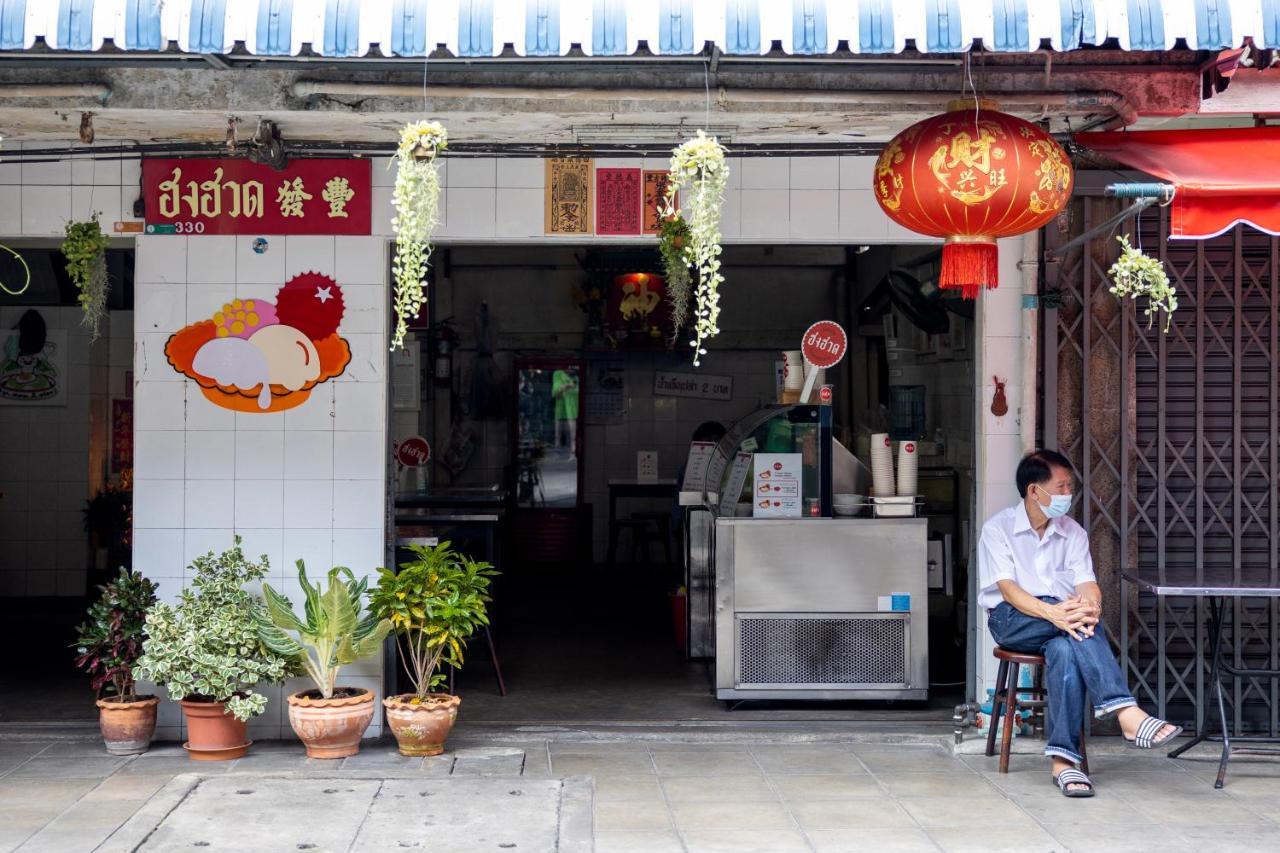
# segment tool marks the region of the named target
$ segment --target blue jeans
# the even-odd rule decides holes
[[[1092,699],[1095,716],[1101,718],[1137,703],[1129,691],[1116,659],[1105,637],[1103,623],[1099,621],[1092,636],[1081,640],[1074,639],[1048,621],[1024,614],[1005,601],[990,611],[988,627],[997,644],[1012,651],[1041,654],[1046,658],[1045,686],[1047,690],[1048,739],[1044,754],[1065,758],[1078,765],[1082,761],[1079,751],[1079,737],[1082,727],[1086,694]],[[1060,599],[1041,596],[1040,601],[1056,604]]]

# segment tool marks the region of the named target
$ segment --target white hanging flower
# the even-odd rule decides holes
[[[393,195],[393,204],[396,211],[391,223],[396,236],[396,252],[392,270],[395,282],[394,305],[397,321],[391,344],[392,351],[402,346],[409,319],[417,316],[426,301],[424,286],[432,246],[430,240],[439,220],[440,180],[435,160],[438,153],[447,148],[447,132],[439,122],[421,121],[408,124],[402,129],[396,155],[397,172]]]
[[[1172,315],[1178,306],[1176,290],[1171,284],[1162,262],[1131,246],[1126,236],[1122,235],[1117,238],[1122,246],[1122,253],[1109,270],[1109,274],[1115,284],[1108,290],[1117,297],[1135,299],[1141,296],[1148,296],[1148,304],[1144,310],[1150,328],[1158,312],[1163,311],[1166,315],[1164,333],[1168,332],[1171,325]]]
[[[663,215],[670,218],[680,217],[675,205],[676,194],[683,190],[689,191],[690,214],[688,222],[688,238],[684,240],[683,251],[687,265],[696,268],[698,278],[695,296],[693,340],[689,343],[694,350],[693,364],[699,365],[701,356],[706,354],[705,342],[718,333],[719,299],[719,285],[724,281],[720,271],[721,240],[720,223],[722,201],[729,170],[725,158],[726,150],[715,137],[707,137],[703,130],[697,130],[697,136],[674,149],[670,162],[670,173]]]

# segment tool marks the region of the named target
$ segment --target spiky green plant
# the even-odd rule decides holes
[[[309,675],[324,698],[332,698],[339,667],[376,654],[392,626],[390,622],[370,614],[360,619],[367,582],[364,578],[357,580],[347,567],[334,567],[329,571],[327,590],[309,582],[303,559],[297,561],[299,581],[304,593],[304,619],[297,618],[289,599],[263,583],[263,605],[255,608],[254,617],[262,643],[274,652],[295,661]]]

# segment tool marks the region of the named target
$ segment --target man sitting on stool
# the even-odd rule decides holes
[[[1086,691],[1097,719],[1115,715],[1128,745],[1146,749],[1163,746],[1183,730],[1139,710],[1105,636],[1101,619],[1101,592],[1093,570],[1087,533],[1066,514],[1072,506],[1072,473],[1069,461],[1056,451],[1042,450],[1026,455],[1017,466],[1016,483],[1022,501],[994,515],[983,526],[978,552],[980,580],[979,606],[988,611],[988,626],[996,644],[1013,651],[1045,656],[1048,722],[1046,755],[1051,757],[1053,780],[1066,797],[1092,797],[1093,784],[1080,769],[1079,743]]]

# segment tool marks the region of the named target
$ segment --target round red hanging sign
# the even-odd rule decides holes
[[[431,457],[431,449],[429,444],[423,437],[415,436],[402,441],[397,445],[395,453],[397,461],[405,467],[423,467],[428,463]]]
[[[846,332],[840,325],[832,321],[820,321],[811,325],[802,338],[802,353],[806,362],[818,368],[829,368],[840,362],[846,353],[848,344]]]

